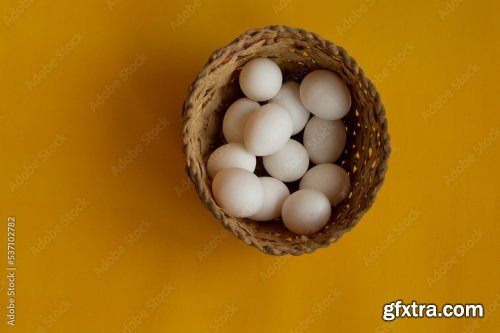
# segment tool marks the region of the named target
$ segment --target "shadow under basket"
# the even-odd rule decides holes
[[[390,152],[390,142],[384,108],[374,85],[364,75],[363,71],[344,49],[310,32],[285,26],[272,26],[248,31],[225,47],[213,53],[209,60],[190,87],[183,111],[183,148],[186,155],[187,172],[194,184],[198,195],[204,204],[222,224],[238,238],[268,254],[275,255],[312,253],[316,248],[325,247],[334,242],[355,225],[372,204],[383,181]],[[350,175],[351,191],[346,199],[332,209],[332,215],[327,225],[317,233],[307,236],[296,235],[287,229],[282,221],[260,222],[233,217],[216,204],[211,189],[211,180],[208,175],[206,165],[209,156],[216,148],[225,143],[222,133],[222,120],[229,105],[243,95],[239,87],[238,79],[242,66],[255,57],[269,57],[279,65],[283,73],[284,80],[293,80],[300,82],[307,73],[317,69],[327,69],[336,73],[348,84],[352,98],[351,110],[343,119],[347,129],[347,141],[345,151],[336,163],[342,166]]]

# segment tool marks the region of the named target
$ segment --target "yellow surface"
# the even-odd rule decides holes
[[[500,20],[499,1],[318,1],[155,1],[115,0],[67,1],[3,0],[0,4],[0,156],[1,277],[5,277],[7,217],[16,216],[16,327],[6,325],[7,279],[0,279],[1,332],[331,332],[333,327],[340,332],[492,332],[500,328],[500,307],[490,307],[484,319],[400,319],[388,324],[381,320],[383,304],[399,299],[424,303],[482,303],[486,307],[499,301],[500,262],[499,219],[500,157],[498,87]],[[394,151],[386,181],[372,209],[366,214],[359,225],[330,248],[299,257],[274,258],[263,254],[230,236],[201,204],[185,177],[181,140],[181,105],[187,94],[187,88],[212,51],[224,45],[249,28],[282,23],[313,31],[345,47],[377,84],[387,110]]]

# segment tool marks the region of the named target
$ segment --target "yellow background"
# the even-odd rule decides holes
[[[6,280],[0,278],[1,332],[380,332],[495,332],[500,328],[500,306],[491,306],[484,319],[400,319],[388,324],[381,320],[383,304],[399,299],[424,303],[476,303],[500,305],[499,176],[500,157],[498,90],[500,6],[498,1],[304,1],[293,0],[249,1],[152,1],[120,0],[64,1],[5,0],[0,3],[0,204],[1,270],[4,277],[7,216],[14,215],[17,220],[17,327],[5,325]],[[345,47],[377,84],[387,111],[393,149],[386,181],[375,203],[356,228],[337,243],[309,256],[277,258],[265,255],[230,236],[201,204],[184,174],[184,156],[181,150],[181,107],[189,85],[212,52],[248,29],[273,24],[285,24],[313,31]],[[121,159],[134,155],[118,173],[115,168]]]

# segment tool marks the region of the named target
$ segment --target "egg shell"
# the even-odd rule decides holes
[[[259,179],[261,180],[263,188],[263,202],[262,206],[259,211],[255,214],[249,217],[251,219],[257,221],[269,221],[277,218],[281,215],[281,211],[283,204],[286,199],[290,195],[290,191],[284,183],[272,177],[260,177]]]
[[[243,67],[240,74],[239,79],[240,88],[247,97],[256,101],[266,101],[274,97],[280,89],[282,84],[282,73],[278,65],[273,61],[267,58],[255,58],[246,63]]]
[[[340,119],[346,115],[349,111],[351,106],[351,96],[348,88],[345,82],[336,74],[327,70],[316,70],[306,75],[300,85],[300,95],[302,103],[310,112],[319,117],[328,120],[333,120]]]
[[[309,155],[311,161],[316,164],[331,162],[335,162],[341,155],[345,148],[347,134],[345,126],[342,120],[325,120],[313,115],[308,122],[304,130],[303,139],[303,144]]]
[[[260,108],[260,104],[258,102],[251,100],[247,98],[240,98],[230,105],[225,114],[223,120],[223,126],[222,126],[224,138],[230,143],[243,143],[243,136],[244,128],[250,114],[256,109]]]
[[[292,133],[293,127],[292,121],[290,115],[286,109],[275,103],[269,103],[261,107],[250,115],[245,126],[244,133],[244,143],[248,151],[257,156],[264,156],[272,154],[279,150],[290,138]]]
[[[282,208],[282,218],[285,226],[294,233],[301,235],[310,235],[322,229],[329,221],[331,214],[331,206],[326,196],[322,193],[318,191],[310,189],[300,189],[289,196],[285,201]]]
[[[222,169],[232,167],[241,168],[249,171],[254,172],[256,165],[256,157],[247,151],[244,145],[239,143],[230,143],[219,147],[211,154],[207,162],[207,170],[211,179]]]
[[[336,205],[348,196],[350,189],[350,181],[349,176],[343,168],[337,165],[329,163],[322,164],[319,164],[308,170],[301,180],[299,185],[299,189],[311,189],[319,191],[326,195],[331,205]]]
[[[293,124],[293,128],[292,135],[296,134],[303,130],[310,116],[310,113],[303,105],[300,98],[300,86],[297,82],[293,81],[286,81],[282,86],[280,90],[276,96],[271,99],[271,101],[280,105],[287,109],[290,114]]]
[[[290,139],[286,144],[273,154],[263,157],[263,164],[266,171],[273,177],[285,182],[291,182],[300,179],[307,171],[309,164],[309,156],[304,146],[294,139]]]
[[[215,176],[212,183],[212,190],[214,198],[217,204],[231,215],[240,218],[248,217],[258,212],[262,206],[263,202],[263,188],[262,183],[256,175],[246,170],[239,168],[227,168],[219,171]]]

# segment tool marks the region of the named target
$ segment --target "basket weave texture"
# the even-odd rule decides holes
[[[183,110],[183,149],[186,155],[186,169],[200,199],[219,221],[238,238],[268,254],[274,255],[311,253],[318,248],[328,246],[356,225],[364,213],[370,208],[383,181],[387,168],[387,161],[390,154],[390,142],[384,108],[374,85],[365,76],[363,71],[352,57],[341,47],[310,32],[286,26],[270,26],[265,28],[249,30],[228,45],[214,52],[189,89]],[[342,166],[350,175],[351,191],[348,197],[332,209],[331,219],[323,229],[309,236],[299,236],[287,230],[281,221],[259,222],[233,217],[216,204],[211,191],[211,180],[208,175],[206,165],[209,156],[216,148],[225,143],[221,130],[224,114],[230,104],[243,96],[238,84],[238,77],[243,64],[256,57],[269,57],[280,66],[285,80],[292,79],[300,82],[307,73],[317,69],[327,69],[337,73],[348,85],[352,98],[352,109],[343,119],[347,129],[346,150],[336,163]]]

